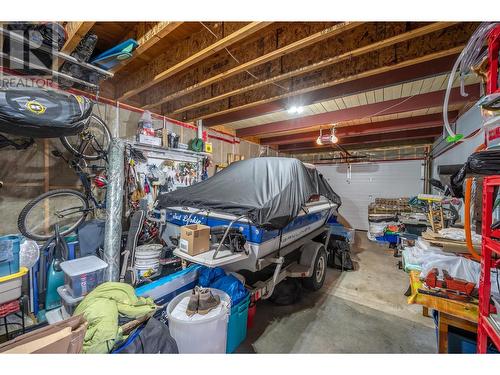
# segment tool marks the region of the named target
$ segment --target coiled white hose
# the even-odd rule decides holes
[[[469,40],[457,59],[453,67],[449,77],[443,105],[443,114],[444,126],[449,136],[445,139],[449,142],[455,142],[463,138],[462,134],[456,134],[451,128],[448,118],[448,110],[449,98],[457,70],[460,72],[460,92],[463,97],[469,96],[464,89],[464,77],[470,72],[472,67],[480,63],[487,54],[487,50],[483,49],[484,43],[492,29],[498,25],[497,21],[492,23],[487,22],[483,22],[478,27]]]

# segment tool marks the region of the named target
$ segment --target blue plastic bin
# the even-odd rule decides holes
[[[386,242],[394,244],[397,244],[398,242],[398,235],[392,234],[384,234],[384,236],[382,236],[376,237],[376,240],[380,242]]]
[[[19,256],[20,252],[20,237],[16,235],[8,235],[0,237],[0,277],[6,276],[20,272]]]
[[[229,318],[227,336],[226,353],[233,353],[236,349],[246,338],[247,330],[248,309],[250,301],[250,295],[249,295],[239,303],[231,308],[231,313]]]

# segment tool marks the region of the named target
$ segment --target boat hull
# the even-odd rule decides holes
[[[225,264],[223,268],[230,270],[237,270],[246,269],[255,271],[257,267],[257,260],[267,256],[305,236],[324,225],[332,215],[337,215],[336,206],[329,202],[322,202],[306,206],[305,211],[299,215],[281,231],[277,230],[265,230],[254,225],[246,219],[241,219],[234,223],[232,227],[239,229],[246,239],[245,247],[248,251],[249,255],[246,259],[229,264]],[[172,239],[179,238],[181,226],[191,224],[202,224],[212,227],[228,225],[237,218],[231,215],[202,212],[189,208],[174,207],[167,209],[166,218],[167,226],[162,239],[173,246]]]

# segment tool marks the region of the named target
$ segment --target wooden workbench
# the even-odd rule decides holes
[[[448,353],[448,327],[450,326],[459,328],[470,332],[477,333],[478,309],[477,301],[469,302],[462,302],[424,294],[418,292],[419,289],[427,289],[420,280],[418,271],[410,271],[409,274],[411,290],[411,294],[407,300],[409,304],[418,304],[423,306],[424,310],[433,309],[439,311],[438,332],[438,353]]]

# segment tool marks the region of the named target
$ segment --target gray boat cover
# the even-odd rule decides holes
[[[179,207],[191,207],[211,211],[229,213],[237,216],[246,215],[253,224],[268,229],[281,229],[291,222],[301,211],[310,198],[316,195],[322,195],[338,206],[342,203],[340,198],[316,169],[306,167],[299,159],[275,157],[263,157],[239,161],[232,164],[208,179],[185,188],[181,188],[172,192],[159,195],[157,208]]]

